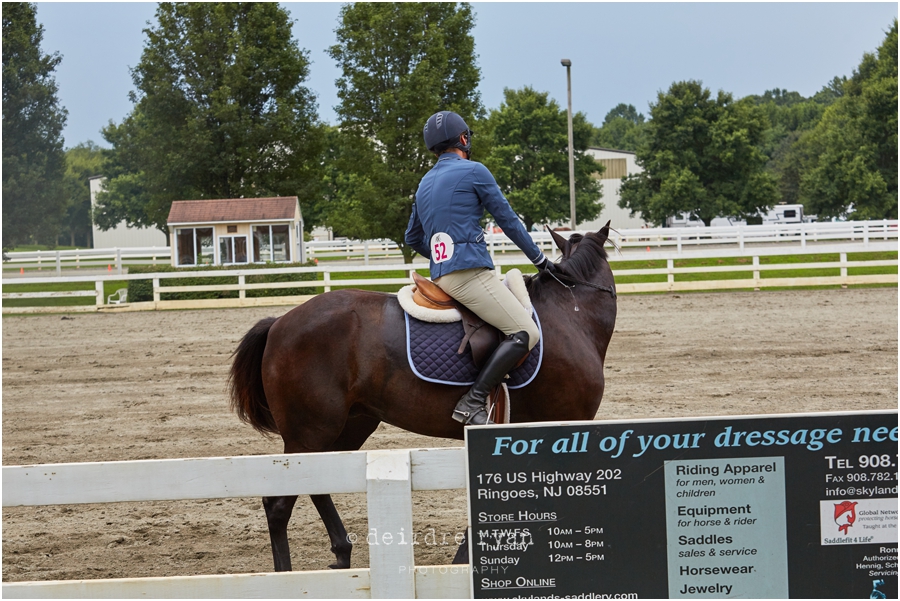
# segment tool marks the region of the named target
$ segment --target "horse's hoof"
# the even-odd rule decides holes
[[[331,569],[350,569],[350,563],[349,559],[346,560],[338,560],[334,563],[328,566]]]

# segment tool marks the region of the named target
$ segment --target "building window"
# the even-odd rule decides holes
[[[627,170],[627,163],[625,158],[614,158],[612,159],[594,159],[605,168],[604,172],[598,177],[605,180],[612,179],[620,179],[628,175]]]
[[[176,228],[177,265],[181,266],[192,265],[206,265],[214,263],[213,228]]]
[[[289,225],[269,225],[253,226],[253,262],[289,262],[291,258],[289,242]]]
[[[219,250],[220,264],[239,264],[248,262],[247,245],[247,236],[221,236],[219,239]]]

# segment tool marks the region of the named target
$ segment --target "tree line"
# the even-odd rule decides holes
[[[386,238],[399,242],[407,261],[414,255],[402,239],[418,183],[434,162],[420,138],[425,119],[438,110],[453,110],[464,116],[473,131],[473,158],[485,163],[527,227],[564,221],[569,211],[566,111],[547,93],[530,88],[506,89],[500,107],[486,110],[477,90],[480,79],[474,48],[472,7],[465,3],[357,3],[343,6],[329,56],[339,64],[337,125],[320,121],[314,92],[304,85],[309,75],[309,53],[292,40],[290,15],[275,3],[160,3],[146,37],[140,62],[132,71],[132,110],[120,124],[111,122],[101,131],[109,150],[87,142],[63,151],[64,108],[59,105],[53,72],[62,57],[43,53],[34,3],[3,3],[3,245],[86,241],[92,221],[107,230],[120,222],[167,231],[166,219],[173,200],[297,195],[308,229],[321,224],[351,238]],[[643,171],[623,181],[620,205],[656,225],[677,212],[688,212],[707,222],[718,215],[755,216],[778,202],[800,202],[821,217],[840,216],[855,208],[850,218],[897,218],[897,21],[875,54],[867,54],[850,77],[835,78],[811,99],[780,89],[735,101],[726,91],[714,95],[698,81],[675,82],[651,104],[647,119],[631,105],[617,105],[597,128],[580,112],[573,117],[578,222],[593,220],[602,212],[601,166],[586,151],[591,146],[633,150]],[[108,178],[92,212],[87,178],[98,174]]]
[[[685,211],[708,225],[715,216],[735,216],[752,220],[777,203],[802,204],[807,214],[815,214],[820,219],[898,219],[897,138],[897,22],[895,18],[877,52],[866,53],[850,77],[834,77],[809,99],[786,89],[775,89],[735,101],[731,94],[721,91],[715,97],[697,81],[676,82],[658,95],[646,118],[631,105],[621,104],[608,113],[591,138],[594,145],[634,151],[643,172],[626,178],[622,185],[619,205],[659,226],[668,216]]]

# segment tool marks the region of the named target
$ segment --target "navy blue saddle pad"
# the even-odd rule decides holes
[[[457,354],[457,350],[464,336],[464,329],[461,321],[449,323],[431,323],[418,320],[405,313],[406,325],[407,353],[411,369],[419,378],[431,382],[455,385],[472,385],[480,371],[475,365],[468,347],[462,355]],[[531,382],[539,370],[542,360],[542,341],[539,341],[521,366],[511,371],[509,379],[505,381],[509,389],[522,388]],[[536,311],[531,314],[540,331],[541,326]]]

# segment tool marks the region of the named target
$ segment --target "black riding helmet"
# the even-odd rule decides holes
[[[460,115],[450,111],[440,111],[431,116],[427,121],[423,131],[424,141],[429,151],[439,154],[449,148],[458,148],[470,155],[472,133]],[[464,146],[459,140],[459,136],[465,133],[467,137],[467,142]]]

